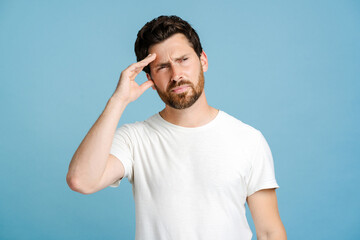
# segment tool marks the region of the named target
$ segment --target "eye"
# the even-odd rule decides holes
[[[157,69],[157,71],[159,71],[166,68],[168,66],[159,66]]]
[[[182,61],[185,61],[189,59],[186,57],[187,58],[183,58]]]

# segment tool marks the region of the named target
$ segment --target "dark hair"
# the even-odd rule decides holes
[[[165,40],[173,35],[177,33],[181,33],[185,35],[194,50],[199,57],[202,52],[202,48],[199,37],[195,30],[191,26],[190,24],[179,17],[174,15],[170,16],[160,16],[145,24],[139,32],[138,31],[137,38],[135,44],[135,52],[138,62],[145,58],[149,54],[148,49],[153,45],[161,42]],[[150,73],[150,69],[148,65],[143,69],[146,73]]]

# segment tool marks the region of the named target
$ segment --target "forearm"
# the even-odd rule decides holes
[[[287,240],[287,238],[286,233],[284,228],[269,232],[267,232],[257,236],[257,239],[260,240]]]
[[[70,163],[67,177],[67,181],[70,187],[75,190],[80,190],[87,191],[84,189],[90,189],[96,185],[100,179],[105,169],[111,146],[115,131],[122,114],[128,104],[113,97],[111,97],[108,102],[104,110],[93,126],[91,128],[76,151]]]

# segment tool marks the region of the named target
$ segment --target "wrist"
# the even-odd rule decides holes
[[[126,107],[130,102],[131,101],[128,101],[115,94],[113,94],[109,100],[109,102],[115,102],[113,103],[118,104]]]
[[[121,112],[122,113],[125,109],[129,103],[129,102],[123,99],[116,96],[113,96],[108,100],[107,105],[108,107],[112,109],[114,108],[120,110]]]

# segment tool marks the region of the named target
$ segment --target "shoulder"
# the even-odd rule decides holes
[[[234,131],[234,133],[239,134],[244,137],[250,139],[248,138],[253,138],[257,139],[261,136],[261,132],[259,130],[252,126],[244,122],[230,114],[226,113],[227,112],[222,111],[222,123],[224,127],[232,131]]]
[[[122,125],[116,129],[116,134],[125,134],[131,137],[135,136],[135,135],[147,132],[151,129],[153,124],[157,121],[157,117],[155,113],[154,115],[153,115],[147,119],[142,121],[136,121],[131,123],[127,123]]]

